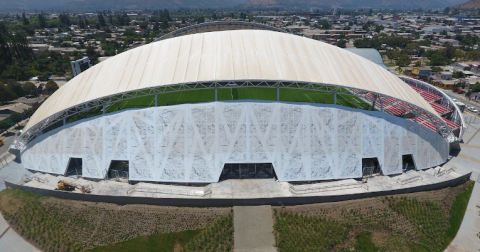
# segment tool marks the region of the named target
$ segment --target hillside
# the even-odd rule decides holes
[[[440,0],[406,0],[402,1],[390,0],[363,0],[359,1],[347,0],[339,0],[334,2],[327,0],[249,0],[245,5],[245,7],[252,8],[290,8],[294,7],[303,8],[309,8],[313,7],[324,8],[331,8],[336,6],[348,9],[349,8],[391,8],[409,9],[418,8],[428,9],[433,8],[443,8],[463,3],[466,0],[448,0],[444,1]]]
[[[231,0],[227,1],[219,0],[139,0],[131,1],[133,0],[19,0],[15,1],[5,0],[0,0],[0,12],[25,11],[52,11],[50,10],[77,11],[114,10],[131,9],[160,9],[167,8],[171,9],[186,8],[211,8],[234,7],[245,3],[248,0]]]
[[[229,8],[240,7],[257,9],[260,8],[277,8],[284,9],[295,8],[300,8],[304,9],[313,7],[317,8],[330,9],[334,6],[347,9],[358,8],[393,8],[406,9],[421,8],[425,9],[436,8],[442,8],[463,4],[466,0],[406,0],[402,1],[392,0],[363,0],[359,1],[349,0],[339,0],[334,2],[327,0],[172,0],[100,0],[18,0],[14,1],[6,0],[0,0],[0,12],[47,11],[82,11],[109,10],[138,9],[161,9],[166,8],[170,9],[189,8]],[[478,8],[480,0],[473,0],[465,4],[466,8],[472,8],[470,3],[475,3],[473,8]]]
[[[452,9],[469,10],[475,10],[480,8],[480,0],[470,0],[469,2],[463,3],[459,5],[452,7]]]

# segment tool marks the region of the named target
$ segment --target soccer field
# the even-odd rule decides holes
[[[274,88],[222,88],[218,90],[218,101],[239,100],[249,99],[250,100],[261,100],[276,101],[277,97],[277,90]],[[210,102],[215,100],[215,90],[211,89],[198,90],[175,92],[171,93],[159,94],[157,98],[157,105],[161,106],[190,103]],[[326,104],[334,104],[334,94],[329,92],[325,92],[309,90],[289,89],[280,89],[280,101],[317,103]],[[107,113],[114,112],[120,110],[132,108],[155,107],[155,95],[150,96],[140,97],[118,102],[107,107]],[[337,104],[343,106],[364,109],[369,109],[371,106],[361,99],[356,97],[337,94]]]
[[[218,101],[239,100],[259,100],[276,101],[277,97],[277,89],[273,88],[220,88],[218,91]],[[210,102],[215,100],[215,89],[205,89],[203,90],[198,90],[174,92],[170,93],[159,94],[157,100],[157,105],[162,106],[191,103]],[[290,102],[302,102],[326,104],[334,104],[334,94],[329,92],[281,88],[280,91],[280,100]],[[133,108],[155,107],[155,95],[149,96],[134,98],[114,103],[106,107],[106,113],[109,113],[121,110]],[[351,96],[337,94],[337,104],[343,106],[368,110],[372,106],[359,98]],[[67,118],[66,122],[69,123],[79,120],[103,114],[103,109],[100,107],[90,109],[88,112],[82,112]]]

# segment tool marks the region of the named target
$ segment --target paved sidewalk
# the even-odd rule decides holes
[[[10,227],[1,214],[0,215],[0,251],[11,252],[34,252],[41,251],[26,241],[20,236],[12,229]]]
[[[234,206],[234,242],[235,252],[248,252],[252,251],[267,252],[275,252],[277,251],[274,246],[275,242],[273,234],[273,219],[271,206]]]
[[[479,251],[480,247],[480,238],[476,236],[480,231],[480,217],[479,212],[480,208],[476,207],[480,205],[480,186],[478,182],[476,182],[462,223],[456,236],[449,246],[447,247],[446,252],[462,252]]]

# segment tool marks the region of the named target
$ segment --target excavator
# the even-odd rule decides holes
[[[57,186],[59,187],[55,189],[58,190],[67,191],[71,191],[75,190],[75,188],[80,190],[83,193],[91,193],[91,189],[87,186],[78,185],[68,182],[64,180],[59,180]]]

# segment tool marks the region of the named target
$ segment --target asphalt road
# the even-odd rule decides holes
[[[11,132],[9,132],[7,133],[2,135],[1,138],[2,140],[3,138],[4,143],[5,144],[0,147],[0,157],[5,153],[7,152],[11,144],[14,142],[15,138],[15,133]]]

